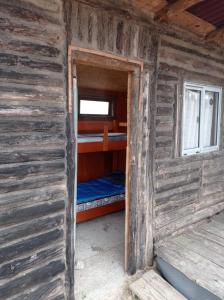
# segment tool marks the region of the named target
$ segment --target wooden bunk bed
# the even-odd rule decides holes
[[[126,149],[127,143],[127,134],[123,132],[115,132],[115,130],[112,131],[114,132],[109,132],[109,127],[108,125],[104,125],[104,132],[102,133],[89,133],[79,134],[78,137],[78,153],[100,152],[107,151],[115,151],[122,150]],[[125,126],[126,123],[119,123],[118,126]]]
[[[107,152],[112,152],[112,174],[108,174],[99,178],[85,182],[78,183],[77,204],[77,223],[79,223],[101,216],[114,212],[122,210],[125,208],[125,184],[124,173],[120,172],[116,172],[117,166],[117,157],[120,151],[125,151],[127,146],[127,135],[126,131],[127,123],[123,122],[118,122],[114,120],[106,121],[80,121],[78,124],[79,129],[78,140],[78,155],[95,153],[100,152],[104,153]],[[90,190],[90,194],[88,194],[88,190]]]

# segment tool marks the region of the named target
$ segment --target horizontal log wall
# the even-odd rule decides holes
[[[0,299],[65,299],[64,289],[65,275],[65,202],[66,198],[65,155],[65,108],[64,59],[65,39],[62,1],[58,0],[0,0],[0,245]]]
[[[184,80],[193,81],[224,86],[224,65],[223,52],[215,51],[212,46],[205,45],[202,41],[198,40],[191,34],[175,31],[163,25],[156,26],[145,22],[145,20],[136,15],[132,18],[133,11],[126,13],[116,6],[110,5],[105,1],[93,1],[84,0],[74,2],[72,22],[72,44],[75,46],[104,51],[109,53],[121,55],[130,58],[141,58],[152,72],[149,83],[150,103],[151,109],[148,118],[151,130],[150,135],[148,165],[151,169],[150,161],[153,155],[153,180],[149,182],[153,190],[154,238],[157,240],[174,233],[198,221],[224,209],[224,196],[221,178],[224,155],[223,151],[195,156],[185,157],[179,157],[181,116],[180,111]],[[151,201],[152,194],[150,194],[141,203],[142,207],[146,206],[147,201]],[[160,44],[159,51],[155,54],[154,40]],[[146,226],[150,226],[152,218],[148,218]],[[145,140],[143,136],[139,138],[143,144]],[[156,96],[153,89],[156,83]],[[140,216],[144,219],[144,213]]]
[[[154,152],[155,164],[154,175],[155,195],[154,193],[155,235],[156,239],[160,239],[165,236],[181,229],[213,214],[224,209],[223,168],[224,152],[222,148],[223,134],[221,137],[221,150],[216,152],[185,157],[180,157],[181,110],[183,95],[183,85],[184,81],[212,84],[224,87],[224,61],[223,56],[194,42],[188,42],[166,35],[162,35],[159,53],[159,66],[157,92],[156,123],[155,154]]]

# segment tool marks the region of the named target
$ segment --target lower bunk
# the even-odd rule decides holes
[[[123,173],[119,172],[116,172],[109,175],[85,182],[79,183],[77,187],[77,205],[76,209],[77,213],[76,219],[77,223],[80,223],[91,219],[122,210],[125,208],[125,177]]]

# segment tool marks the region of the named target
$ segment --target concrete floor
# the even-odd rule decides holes
[[[128,278],[125,274],[124,269],[124,232],[125,228],[124,224],[125,220],[124,212],[119,212],[89,221],[78,225],[76,233],[76,256],[77,262],[75,278],[76,280],[75,285],[76,289],[75,290],[76,300],[110,300],[129,299],[128,295],[122,296],[126,287]]]

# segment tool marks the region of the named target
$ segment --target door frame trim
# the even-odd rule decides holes
[[[115,55],[102,51],[85,48],[82,48],[71,45],[68,49],[68,101],[67,106],[68,114],[73,123],[69,123],[73,128],[70,128],[72,133],[73,140],[72,143],[75,150],[76,137],[74,135],[73,96],[73,60],[75,59],[79,62],[85,63],[85,56],[86,58],[86,65],[90,64],[88,57],[93,56],[97,61],[95,63],[92,59],[92,64],[97,66],[101,65],[109,69],[113,68],[119,70],[128,71],[128,118],[127,122],[128,126],[127,155],[126,171],[130,176],[131,163],[133,166],[133,156],[137,157],[138,153],[133,153],[137,148],[133,150],[134,146],[132,146],[130,139],[131,133],[134,127],[139,125],[131,123],[132,118],[131,114],[133,114],[132,109],[133,104],[131,100],[134,96],[137,100],[136,109],[137,113],[142,111],[143,95],[145,89],[144,82],[144,64],[143,60],[130,59],[119,55]],[[125,269],[127,273],[132,274],[141,267],[138,262],[139,249],[140,245],[135,242],[135,238],[141,235],[139,232],[133,234],[133,228],[135,228],[136,218],[135,213],[130,213],[135,205],[135,211],[137,211],[137,206],[141,204],[138,199],[131,205],[131,197],[128,193],[130,192],[129,186],[131,183],[131,178],[126,175],[126,194],[127,195],[125,214]],[[74,232],[73,236],[75,236],[76,227],[74,195],[69,195],[69,205],[68,205],[73,213],[72,220],[74,228]],[[146,225],[150,227],[149,231],[152,230],[153,224],[152,215],[145,217],[150,222]],[[73,246],[71,242],[68,246],[73,247],[73,251],[67,251],[67,253],[73,253],[73,259],[69,260],[74,262],[75,252],[75,246],[73,240]],[[76,176],[77,168],[74,166],[75,171],[73,179],[68,177],[68,183],[73,184],[75,189],[74,179]],[[146,237],[144,242],[148,245],[153,242],[150,238]],[[151,249],[153,245],[150,245],[149,250],[145,249],[145,252],[152,256]],[[149,206],[152,205],[151,195],[149,195]],[[143,258],[147,261],[151,264],[151,259]],[[99,63],[100,60],[107,63]],[[132,89],[135,84],[136,90]],[[147,229],[146,231],[143,235],[147,235]],[[140,171],[135,166],[135,170]],[[132,195],[134,190],[132,186]],[[74,164],[74,158],[72,160]]]

